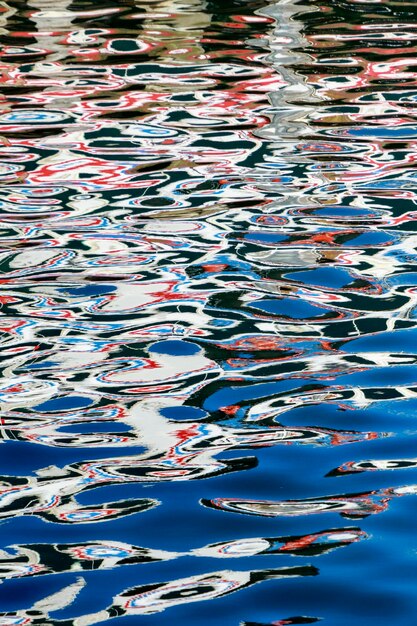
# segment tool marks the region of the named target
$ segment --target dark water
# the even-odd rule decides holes
[[[262,0],[8,0],[1,5],[0,218],[1,383],[0,528],[0,625],[81,626],[103,623],[160,626],[256,626],[322,623],[332,626],[415,625],[416,539],[417,271],[415,264],[417,201],[417,4],[399,0],[324,0],[270,4]]]

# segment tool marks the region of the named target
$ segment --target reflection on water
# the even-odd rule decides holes
[[[417,151],[415,55],[417,10],[408,0],[281,0],[274,4],[265,0],[104,0],[5,0],[0,6],[0,296],[1,404],[0,515],[3,530],[0,560],[0,625],[83,626],[99,623],[264,626],[310,623],[411,626],[416,543],[413,516],[417,493],[414,412],[417,405],[416,349],[417,277],[415,262],[417,203],[415,166]],[[218,571],[216,559],[229,559],[230,569]]]
[[[115,618],[127,615],[139,615],[157,613],[174,606],[185,603],[214,599],[234,592],[265,580],[315,575],[318,571],[310,566],[258,571],[220,571],[161,584],[145,585],[128,589],[124,591],[113,599],[113,604],[106,609],[97,613],[83,616],[70,621],[50,620],[48,614],[69,605],[84,584],[81,578],[73,585],[36,603],[28,610],[17,611],[0,615],[4,624],[42,624],[46,626],[71,623],[75,626],[82,626],[105,622]]]
[[[183,553],[144,548],[118,542],[90,542],[79,544],[29,544],[10,547],[0,555],[0,578],[5,579],[65,572],[108,568],[167,560],[185,556],[220,558],[240,558],[246,556],[288,554],[299,556],[319,555],[360,540],[366,537],[366,533],[355,527],[328,530],[305,536],[290,537],[241,539],[210,545]],[[10,554],[11,550],[16,554]]]

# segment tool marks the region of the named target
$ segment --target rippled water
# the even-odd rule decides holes
[[[324,0],[270,4],[262,0],[9,0],[1,2],[0,217],[1,382],[0,545],[0,625],[87,626],[98,623],[200,626],[265,626],[308,623],[411,626],[415,623],[417,459],[415,455],[417,272],[415,265],[417,160],[417,4],[400,0]]]

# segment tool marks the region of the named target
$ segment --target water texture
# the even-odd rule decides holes
[[[0,4],[0,295],[1,403],[0,508],[0,625],[85,626],[96,624],[167,626],[272,626],[323,622],[329,626],[411,626],[415,623],[416,539],[417,271],[415,263],[417,203],[417,4],[407,0],[282,0],[276,4],[255,0],[3,0]]]

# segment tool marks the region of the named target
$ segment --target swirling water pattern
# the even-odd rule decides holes
[[[111,622],[115,624],[262,626],[308,623],[411,626],[415,623],[416,541],[414,515],[417,491],[414,414],[417,403],[416,349],[417,273],[415,269],[417,99],[416,72],[417,7],[408,0],[279,0],[145,0],[6,0],[1,3],[0,214],[1,484],[0,625],[81,626]]]

